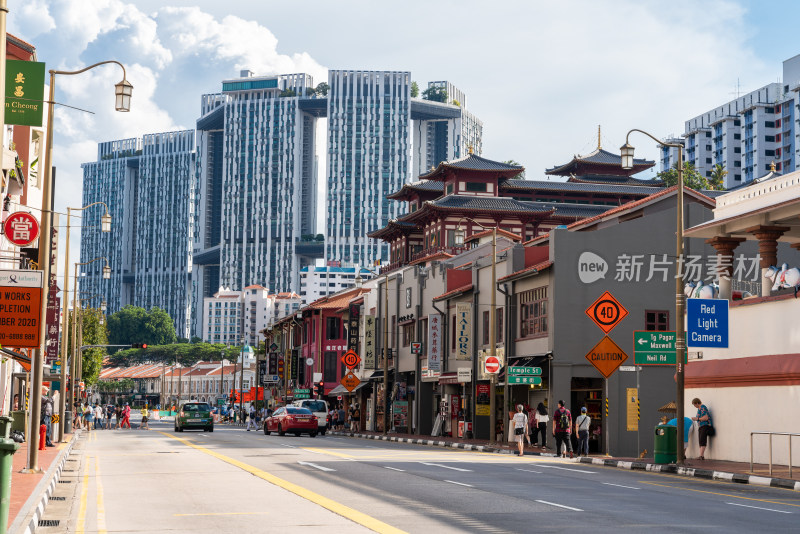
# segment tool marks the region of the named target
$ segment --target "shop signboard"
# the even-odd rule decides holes
[[[394,401],[392,404],[392,419],[395,430],[402,433],[406,431],[408,426],[408,401]]]
[[[359,339],[360,318],[361,306],[357,304],[351,304],[349,307],[349,316],[348,323],[349,327],[348,332],[348,342],[347,349],[357,353],[359,349],[358,345]]]
[[[6,64],[6,77],[5,124],[41,127],[43,118],[45,71],[45,63],[7,59]]]
[[[456,360],[470,360],[472,356],[472,341],[471,337],[472,325],[472,305],[469,303],[456,303],[456,320],[454,325],[456,336]]]
[[[376,369],[376,360],[375,356],[376,340],[376,321],[374,316],[370,315],[364,315],[364,348],[363,352],[364,368],[367,369]]]
[[[433,372],[441,372],[442,336],[442,325],[441,314],[428,314],[428,369]]]

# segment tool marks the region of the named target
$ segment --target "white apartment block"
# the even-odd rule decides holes
[[[301,305],[300,295],[293,293],[270,294],[265,287],[258,285],[250,285],[239,291],[222,288],[212,297],[204,297],[202,318],[203,332],[202,338],[205,342],[232,345],[243,345],[256,346],[264,340],[261,332],[272,322],[298,310]]]
[[[356,285],[357,270],[360,270],[360,277],[364,282],[374,276],[371,271],[354,267],[308,266],[300,270],[300,297],[304,306],[322,297],[333,294]]]

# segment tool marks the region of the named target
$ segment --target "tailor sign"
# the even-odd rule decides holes
[[[692,347],[729,348],[729,323],[728,319],[729,303],[728,299],[687,299],[687,346]]]

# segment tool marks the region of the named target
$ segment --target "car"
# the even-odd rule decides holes
[[[199,402],[187,402],[180,406],[180,411],[176,414],[174,428],[176,432],[181,432],[187,428],[198,428],[210,432],[214,431],[213,417],[211,413],[211,407],[207,403]]]
[[[316,416],[318,421],[319,431],[322,435],[325,435],[327,428],[327,422],[329,409],[327,401],[315,399],[302,399],[293,401],[291,405],[308,409]]]
[[[294,433],[297,437],[302,433],[307,433],[312,437],[316,437],[318,430],[318,421],[316,416],[308,409],[290,405],[289,406],[277,408],[271,416],[267,418],[264,424],[264,434],[269,436],[271,432],[277,432],[281,437],[287,432]]]

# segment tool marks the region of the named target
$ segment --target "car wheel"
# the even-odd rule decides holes
[[[270,431],[269,433],[267,426],[265,424],[263,431],[264,431],[264,435],[266,436],[270,435]]]
[[[317,436],[317,432],[311,432],[309,436],[313,438]]]
[[[183,432],[183,430],[182,426],[178,426],[177,428],[177,432]]]
[[[207,431],[210,433],[213,433],[214,429],[212,425],[211,427],[209,427]]]
[[[294,432],[294,434],[297,438],[298,437],[302,434],[299,432]]]
[[[281,425],[279,424],[278,428],[278,432],[279,436],[284,436],[285,434],[285,432],[283,430]]]
[[[324,429],[320,431],[321,435],[323,435],[323,437],[326,433],[326,429]]]

